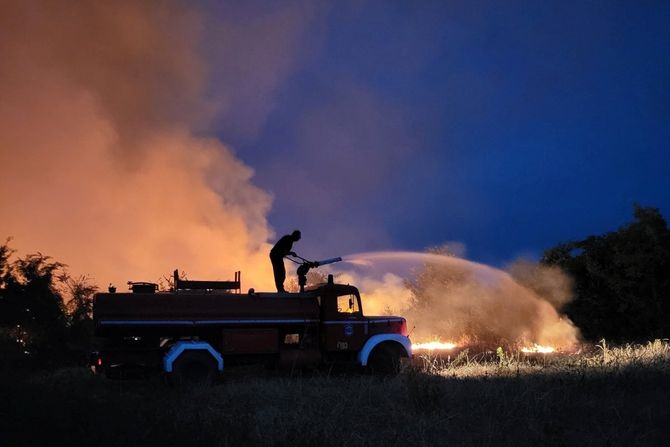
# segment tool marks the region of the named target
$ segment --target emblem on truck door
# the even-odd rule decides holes
[[[353,325],[351,324],[346,324],[344,328],[344,332],[345,336],[350,337],[353,335]]]

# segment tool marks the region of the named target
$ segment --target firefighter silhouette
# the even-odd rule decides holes
[[[285,256],[289,255],[293,256],[297,255],[292,250],[293,243],[299,241],[301,237],[301,233],[299,230],[295,230],[289,235],[285,235],[279,239],[270,252],[270,258],[273,269],[276,287],[278,292],[285,292],[284,287],[284,281],[286,276],[286,272],[283,260]]]

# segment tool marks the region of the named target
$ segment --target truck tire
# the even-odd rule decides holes
[[[386,376],[394,375],[398,373],[400,369],[400,359],[402,356],[400,351],[397,347],[390,343],[386,342],[380,344],[373,349],[368,360],[368,370],[375,375]]]
[[[175,360],[170,378],[173,384],[178,385],[208,385],[214,382],[218,373],[217,363],[209,352],[198,350],[186,350]]]

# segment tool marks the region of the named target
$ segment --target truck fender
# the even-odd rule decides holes
[[[384,342],[391,342],[398,343],[405,351],[408,357],[412,357],[412,349],[411,342],[407,336],[396,334],[377,334],[368,339],[359,353],[358,356],[359,363],[363,366],[367,366],[369,355],[376,346]]]
[[[173,370],[173,366],[178,357],[186,350],[198,350],[207,351],[216,360],[219,373],[223,370],[223,359],[220,353],[215,350],[209,343],[201,341],[180,341],[175,343],[165,355],[163,361],[164,370],[170,374]]]

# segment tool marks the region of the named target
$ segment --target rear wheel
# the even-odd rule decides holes
[[[218,372],[218,367],[216,362],[209,352],[194,350],[186,350],[175,361],[173,365],[173,370],[171,374],[171,378],[174,384],[181,385],[207,385],[214,382]]]

